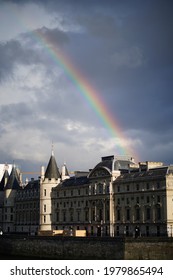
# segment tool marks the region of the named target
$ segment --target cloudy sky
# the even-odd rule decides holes
[[[86,170],[93,167],[105,155],[118,155],[129,154],[135,157],[136,161],[162,161],[166,163],[173,163],[173,16],[173,2],[168,0],[100,0],[10,0],[0,0],[0,149],[0,162],[16,163],[24,171],[38,171],[41,165],[46,165],[51,153],[51,143],[54,142],[54,150],[59,168],[65,160],[69,170]],[[55,56],[55,50],[62,52],[65,57],[81,75],[93,91],[97,94],[114,121],[114,136],[104,123],[104,116],[99,116],[96,110],[97,102],[93,107],[81,91],[78,85],[74,80],[69,69]],[[86,91],[86,95],[91,93]]]

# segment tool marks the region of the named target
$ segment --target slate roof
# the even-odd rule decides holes
[[[129,159],[130,160],[119,159],[115,159],[117,158],[113,156],[109,156],[107,157],[103,157],[101,162],[98,163],[91,172],[90,175],[97,169],[99,168],[103,168],[107,169],[111,174],[113,170],[118,170],[123,171],[123,173],[127,171],[129,167],[129,164],[134,164],[134,162]]]
[[[0,185],[0,191],[3,191],[4,190],[6,179],[8,182],[9,176],[9,174],[7,170],[6,169],[1,180]]]
[[[50,178],[54,178],[56,179],[60,178],[60,173],[58,168],[57,165],[54,155],[52,154],[49,161],[45,174],[45,178],[52,179]]]
[[[126,173],[122,174],[117,178],[115,182],[119,183],[117,182],[121,181],[128,180],[130,181],[137,180],[143,181],[142,180],[150,179],[150,181],[152,177],[160,179],[165,177],[168,173],[168,169],[170,169],[166,166],[164,167],[152,169],[147,170],[149,171],[136,172]]]
[[[72,177],[63,181],[62,183],[62,187],[77,186],[86,185],[84,184],[89,184],[89,180],[87,176],[82,176],[80,177]]]
[[[29,181],[27,185],[26,185],[24,189],[26,190],[26,189],[30,190],[31,189],[39,189],[40,187],[40,180],[33,180]]]
[[[5,189],[13,189],[15,190],[20,189],[20,183],[19,176],[18,174],[15,166],[13,166],[11,173],[8,179],[7,183],[5,187]]]

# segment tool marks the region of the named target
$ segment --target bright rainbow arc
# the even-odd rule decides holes
[[[111,113],[107,108],[100,96],[97,92],[90,84],[84,76],[77,69],[71,62],[69,58],[59,50],[52,45],[43,33],[39,32],[39,30],[33,30],[33,28],[29,27],[29,23],[27,24],[25,19],[18,13],[18,10],[13,8],[13,14],[16,15],[16,20],[20,22],[32,35],[35,39],[35,41],[41,43],[44,49],[46,49],[52,58],[65,72],[68,76],[71,81],[75,84],[79,91],[79,92],[84,98],[97,115],[104,126],[116,140],[116,143],[121,151],[121,155],[128,155],[135,157],[136,160],[138,160],[138,156],[130,147],[126,148],[124,146],[121,142],[125,140],[121,127],[114,119]]]
[[[36,30],[32,32],[38,41],[42,43],[43,47],[46,48],[49,54],[52,58],[65,72],[68,76],[71,81],[75,84],[79,91],[79,92],[85,99],[93,109],[103,124],[109,131],[111,135],[115,138],[121,153],[121,155],[126,155],[135,156],[136,160],[138,158],[132,150],[128,146],[128,151],[124,148],[121,142],[124,138],[122,131],[119,127],[120,127],[115,121],[113,117],[106,107],[103,101],[100,96],[97,92],[89,83],[84,76],[82,76],[75,66],[71,63],[70,59],[59,50],[52,45],[45,37],[45,36]]]

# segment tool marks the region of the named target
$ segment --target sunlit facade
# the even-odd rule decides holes
[[[87,236],[129,236],[133,237],[144,236],[173,236],[173,166],[165,166],[160,162],[147,162],[136,164],[133,158],[112,156],[102,157],[101,161],[92,169],[87,172],[77,172],[71,177],[65,164],[64,164],[60,173],[53,151],[45,172],[43,166],[38,180],[33,179],[26,184],[22,184],[19,169],[18,171],[14,165],[10,174],[5,169],[0,185],[0,228],[5,233],[17,233],[49,235],[54,231],[62,231],[72,234],[77,230],[85,230]]]

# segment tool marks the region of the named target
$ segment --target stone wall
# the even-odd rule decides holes
[[[29,259],[71,259],[75,260],[80,259],[90,259],[121,260],[125,259],[129,260],[142,259],[151,259],[155,260],[162,259],[164,260],[173,259],[173,238],[141,238],[137,239],[127,238],[99,238],[85,237],[81,238],[75,237],[49,237],[15,236],[4,236],[6,235],[0,237],[0,253],[1,259],[20,259],[24,258]]]

